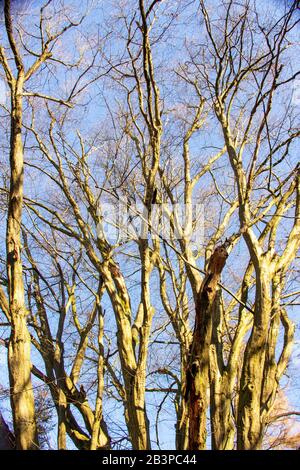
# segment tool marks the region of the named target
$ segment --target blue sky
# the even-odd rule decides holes
[[[76,134],[76,128],[90,140],[95,139],[95,156],[94,167],[99,181],[103,180],[103,171],[101,163],[107,149],[105,141],[116,134],[112,124],[112,117],[117,118],[120,107],[125,101],[123,90],[114,85],[111,79],[103,78],[94,82],[87,91],[76,98],[77,105],[70,114],[70,118],[65,127],[65,131],[74,149],[79,149],[79,144]],[[187,2],[187,6],[181,15],[180,25],[175,21],[166,34],[163,43],[153,47],[154,59],[166,109],[171,110],[164,118],[164,138],[172,137],[178,125],[172,109],[180,110],[188,98],[194,99],[186,86],[178,84],[175,74],[170,71],[181,61],[183,46],[187,37],[191,45],[204,31],[197,21],[195,4]],[[99,54],[99,70],[93,70],[87,75],[87,79],[92,79],[98,72],[100,76],[107,68],[107,62],[102,57],[114,59],[124,48],[122,21],[117,28],[112,30],[111,20],[121,13],[115,1],[98,2],[75,0],[67,3],[75,20],[87,7],[90,11],[88,18],[78,30],[67,33],[63,43],[56,45],[56,56],[70,61],[78,59],[85,40],[95,41],[98,36],[111,38]],[[34,79],[27,84],[31,92],[42,88],[44,92],[66,99],[68,90],[75,81],[82,69],[65,69],[56,64],[56,68],[43,70],[38,80]],[[205,127],[191,142],[191,155],[195,165],[214,151],[213,147],[221,147],[221,137],[215,133],[216,123],[213,119]],[[57,188],[36,171],[26,169],[25,190],[27,196],[33,196],[47,199],[49,195],[56,196]],[[159,425],[161,440],[164,448],[172,448],[174,444],[174,411],[169,398],[163,406]],[[294,407],[299,406],[299,382],[297,371],[299,371],[298,348],[300,337],[298,328],[296,332],[297,341],[291,365],[291,373],[289,398]],[[34,15],[39,11],[38,3],[28,0],[22,3],[22,13],[26,15],[23,23],[32,27]],[[139,272],[129,280],[133,309],[137,311],[139,294]],[[157,276],[153,275],[153,301],[157,309],[154,325],[160,322],[163,315],[158,295]],[[184,3],[179,1],[165,1],[161,8],[165,10],[166,18],[171,18]],[[37,125],[42,132],[48,122],[47,114],[42,101],[36,112]],[[150,418],[154,416],[154,410],[161,398],[161,394],[147,393],[147,408]],[[269,9],[280,15],[281,1],[265,2],[259,2],[259,7],[267,15]],[[224,185],[230,173],[227,162],[222,161],[214,170]],[[108,331],[115,331],[115,323],[108,299],[104,297],[104,304],[107,311],[106,327]],[[28,137],[28,147],[25,151],[25,158],[29,161],[39,164],[41,156],[29,147],[32,140]],[[240,258],[245,249],[242,241],[234,250],[236,268],[247,261]],[[181,149],[175,139],[171,147],[175,168],[181,157]],[[174,354],[174,348],[158,346],[156,351],[167,359]],[[120,253],[119,257],[125,272],[129,273],[134,270],[134,263],[127,262]],[[200,193],[211,184],[211,178],[207,177],[199,183],[195,193]],[[7,372],[5,367],[1,367],[0,383],[7,388]],[[123,424],[123,412],[121,404],[115,412],[115,419]],[[122,2],[125,12],[133,12],[134,1]],[[1,146],[7,156],[7,141],[1,128]],[[0,365],[6,365],[5,349],[0,347]],[[0,104],[3,104],[4,82],[0,75]],[[157,22],[153,32],[154,35],[164,24],[165,19]],[[293,307],[290,312],[293,319],[297,321],[298,307]],[[85,50],[85,60],[88,64],[91,59],[91,50]],[[291,158],[291,162],[298,158],[299,142]],[[155,366],[155,353],[149,361],[149,370]],[[1,235],[1,246],[4,250],[4,223]],[[230,270],[224,270],[224,279],[231,277]],[[25,113],[25,121],[30,122],[30,110]],[[283,108],[278,105],[273,112],[280,114]],[[152,438],[155,442],[154,420],[152,420]],[[214,8],[215,2],[211,2],[213,14],[217,14],[219,10]],[[169,338],[169,332],[160,336],[160,340]],[[104,411],[108,416],[110,409],[109,401]],[[33,352],[33,359],[40,362],[37,353]],[[206,216],[210,219],[210,206],[206,210]],[[296,56],[292,66],[300,63]],[[4,406],[8,411],[8,404],[4,400]],[[228,183],[228,195],[232,192]],[[0,39],[4,38],[2,27]],[[31,223],[24,212],[27,223]],[[21,2],[17,2],[16,5],[20,8]],[[9,412],[5,413],[9,420]],[[166,157],[162,152],[162,159]]]

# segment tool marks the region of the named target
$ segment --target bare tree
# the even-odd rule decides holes
[[[278,133],[272,138],[272,119],[272,111],[275,99],[275,91],[295,79],[299,73],[283,74],[283,65],[289,33],[295,28],[299,21],[296,14],[297,2],[293,3],[275,23],[262,25],[251,3],[247,2],[241,7],[232,2],[223,10],[218,29],[214,26],[208,7],[201,1],[200,6],[210,47],[208,62],[200,52],[191,54],[191,63],[199,79],[199,86],[205,87],[214,113],[218,120],[233,173],[238,196],[240,229],[246,244],[255,275],[255,296],[253,304],[253,324],[243,358],[243,366],[240,378],[238,404],[236,412],[237,426],[237,445],[239,449],[255,449],[260,447],[265,422],[274,402],[278,382],[287,365],[291,349],[294,328],[280,302],[287,270],[294,258],[299,247],[299,167],[291,162],[291,169],[279,180],[281,163],[285,167],[291,145],[299,132],[290,130],[288,137]],[[285,212],[294,206],[294,214],[286,244],[279,247],[276,237],[279,232],[280,222],[285,222]],[[255,87],[254,92],[249,90],[251,98],[247,105],[236,105],[242,93],[246,95],[244,85],[248,84],[250,75],[254,79]],[[285,339],[279,360],[275,359],[276,344],[280,322],[285,330]],[[264,205],[255,216],[255,189],[266,184],[266,197],[261,192],[260,201],[265,200]],[[218,370],[219,378],[237,373],[232,369],[230,355],[228,365]],[[234,355],[236,346],[240,344],[240,333],[245,333],[241,322],[237,329],[231,350]],[[244,279],[244,300],[248,299],[249,270]],[[258,49],[255,37],[258,29],[265,44]],[[259,237],[255,232],[262,219],[265,225]],[[244,55],[244,46],[249,39],[248,54]],[[247,38],[248,31],[253,31],[253,35]],[[276,152],[284,153],[276,158]],[[220,420],[216,424],[220,429]],[[241,321],[244,314],[241,310]]]
[[[22,135],[23,117],[23,100],[26,84],[41,67],[52,55],[52,51],[56,41],[71,27],[76,25],[72,22],[63,27],[60,31],[51,34],[45,26],[44,7],[41,8],[39,29],[41,52],[37,53],[29,50],[25,43],[22,35],[12,13],[11,2],[7,0],[4,4],[4,18],[8,44],[0,48],[0,58],[10,92],[11,101],[10,106],[10,187],[8,199],[7,230],[6,235],[8,303],[4,311],[11,324],[11,333],[8,351],[8,357],[11,391],[11,403],[14,421],[14,428],[16,439],[16,448],[24,450],[38,448],[38,439],[35,420],[34,401],[31,378],[30,339],[26,321],[28,312],[26,306],[24,295],[24,287],[21,254],[21,232],[23,201],[23,185],[24,161]],[[30,53],[33,60],[29,66],[24,65],[23,50]],[[9,65],[13,59],[13,68]],[[43,98],[51,100],[51,96]],[[39,96],[38,92],[33,95]]]
[[[81,15],[72,6],[54,0],[35,13],[35,26],[23,16],[8,15],[7,42],[0,59],[12,95],[19,99],[17,143],[19,164],[24,158],[28,184],[18,210],[17,249],[9,241],[7,261],[1,260],[0,306],[7,318],[2,331],[17,331],[11,312],[10,288],[13,282],[1,267],[18,266],[22,298],[24,337],[35,353],[32,368],[27,347],[28,374],[48,387],[58,423],[57,448],[100,449],[164,447],[161,429],[168,413],[175,425],[174,442],[177,449],[205,449],[208,445],[213,449],[257,449],[264,446],[263,439],[271,423],[274,404],[292,350],[294,327],[290,313],[299,292],[296,285],[300,234],[299,171],[295,149],[299,131],[297,110],[291,99],[291,86],[299,75],[294,54],[294,36],[299,23],[296,1],[270,13],[250,0],[242,2],[230,1],[216,9],[211,1],[171,2],[140,0],[136,2],[114,2],[110,9],[97,4]],[[14,194],[9,191],[7,169],[2,167],[1,211]],[[190,229],[181,220],[177,204],[183,205]],[[204,207],[204,218],[192,208],[198,202]],[[12,93],[17,80],[23,88],[18,96]],[[89,31],[79,27],[87,14]],[[15,114],[2,105],[7,117],[14,119]],[[162,230],[167,219],[168,233]]]

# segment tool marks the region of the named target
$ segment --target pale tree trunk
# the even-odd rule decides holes
[[[97,388],[96,404],[95,408],[94,417],[94,424],[93,422],[91,441],[90,450],[97,450],[98,448],[102,449],[110,447],[110,442],[107,438],[108,434],[104,434],[102,429],[103,425],[103,420],[102,405],[104,385],[104,355],[103,338],[104,324],[103,313],[101,308],[99,305],[98,314],[99,325],[98,328],[98,340],[99,352],[97,374],[98,381]]]
[[[35,419],[34,398],[31,379],[31,364],[30,355],[31,343],[26,321],[27,313],[25,300],[21,254],[21,232],[23,197],[23,177],[24,169],[22,135],[23,85],[49,56],[46,48],[26,73],[20,53],[14,36],[10,0],[5,0],[4,7],[5,27],[16,70],[16,79],[11,69],[3,47],[0,48],[0,59],[11,93],[11,122],[10,145],[10,188],[8,200],[8,209],[6,239],[8,297],[11,326],[11,332],[8,350],[8,361],[11,396],[11,403],[16,441],[16,448],[21,450],[38,449],[38,440]]]
[[[168,293],[171,285],[167,284],[166,267],[161,256],[158,256],[156,261],[159,273],[160,281],[160,294],[163,306],[173,326],[175,335],[179,343],[180,351],[180,378],[176,379],[178,387],[174,402],[176,417],[175,442],[175,448],[178,450],[185,450],[188,445],[188,421],[186,401],[182,392],[182,386],[186,381],[186,373],[192,336],[192,332],[188,323],[189,311],[189,302],[186,287],[187,275],[185,271],[185,263],[178,255],[179,271],[171,276],[172,287],[175,292],[177,291],[176,298],[176,305],[173,307],[169,300]],[[168,261],[169,270],[172,271],[172,265]]]
[[[11,104],[12,108],[11,115],[10,165],[11,171],[6,240],[7,252],[7,271],[9,304],[11,320],[11,333],[9,342],[8,357],[9,373],[11,392],[11,402],[16,440],[16,447],[21,450],[38,449],[38,440],[35,420],[34,399],[31,378],[31,364],[30,355],[31,343],[26,321],[27,312],[25,304],[21,252],[21,244],[20,233],[22,217],[23,191],[23,151],[21,134],[22,126],[22,96],[24,75],[20,70],[13,90]]]
[[[58,391],[58,404],[57,408],[58,412],[57,413],[58,417],[57,442],[58,450],[66,450],[66,416],[67,402],[66,397],[62,390],[60,388]]]
[[[135,343],[131,323],[131,305],[124,279],[120,272],[114,274],[114,279],[108,269],[102,271],[107,280],[106,285],[108,292],[111,297],[112,304],[115,312],[118,330],[117,335],[118,346],[125,388],[125,417],[133,449],[138,450],[144,450],[149,449],[150,442],[149,437],[149,429],[145,406],[145,369],[143,361],[138,362],[135,355],[134,346]],[[142,333],[141,339],[145,338]],[[112,265],[112,259],[109,264]]]
[[[210,367],[209,372],[210,394],[210,407],[211,429],[211,444],[213,450],[233,450],[234,446],[235,427],[233,419],[231,406],[232,402],[232,392],[230,386],[230,376],[223,359],[222,340],[223,327],[222,322],[223,312],[221,291],[219,290],[216,297],[212,311],[212,338],[210,348]]]
[[[211,445],[213,450],[233,450],[235,443],[236,426],[234,416],[234,390],[240,377],[240,364],[244,337],[252,325],[253,321],[253,314],[240,305],[238,326],[232,339],[230,339],[230,350],[226,365],[224,362],[224,355],[223,351],[224,343],[223,339],[227,329],[224,324],[226,315],[231,312],[235,302],[231,303],[224,313],[221,291],[219,291],[218,297],[215,302],[213,312],[213,316],[212,339],[210,349],[210,407],[211,429]],[[247,303],[248,287],[251,281],[252,265],[251,262],[248,266],[241,289],[241,299],[244,305]]]
[[[240,386],[238,413],[237,442],[237,448],[243,450],[251,450],[260,448],[263,434],[263,423],[261,417],[260,405],[265,356],[271,305],[270,300],[268,280],[268,276],[264,273],[261,280],[257,279],[254,323],[250,339],[246,348]]]
[[[151,446],[149,432],[149,420],[148,422],[145,406],[145,381],[140,379],[136,374],[133,380],[133,385],[128,395],[129,401],[127,402],[128,420],[127,424],[131,439],[133,450],[150,450]]]
[[[141,256],[142,262],[142,286],[141,305],[140,307],[142,314],[140,330],[140,342],[138,350],[136,365],[134,375],[128,378],[128,383],[131,387],[126,387],[126,400],[128,416],[128,428],[131,438],[133,449],[140,450],[147,450],[151,449],[149,425],[145,404],[145,395],[146,367],[148,352],[148,345],[153,312],[150,302],[150,295],[149,284],[151,268],[149,261],[149,254],[148,249],[142,240]]]
[[[177,408],[176,433],[176,450],[186,450],[188,447],[189,426],[188,417],[188,408],[187,397],[184,392],[182,394],[180,389],[180,396],[177,401]],[[188,359],[182,350],[181,352],[181,384],[185,384],[187,379],[186,375]],[[185,386],[185,385],[181,387],[183,391]],[[180,348],[183,349],[183,347]]]

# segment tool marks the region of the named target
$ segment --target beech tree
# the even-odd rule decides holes
[[[3,330],[11,335],[7,342],[11,402],[17,449],[38,448],[34,408],[34,385],[47,387],[57,417],[57,448],[100,449],[164,447],[162,433],[168,434],[177,450],[190,449],[246,450],[263,448],[284,374],[288,366],[294,338],[293,305],[297,303],[300,232],[300,176],[296,148],[299,131],[299,109],[293,88],[299,77],[295,36],[300,23],[297,2],[288,2],[279,8],[248,1],[218,4],[208,1],[136,1],[81,5],[53,0],[34,10],[32,19],[5,1],[5,35],[0,57],[3,75],[11,97],[11,106],[2,105],[5,122],[11,121],[10,142],[3,126],[2,137],[10,151],[10,164],[2,168],[1,211],[7,210],[7,259],[2,261],[0,307],[6,317]],[[166,433],[162,419],[170,414],[175,431]],[[20,406],[19,392],[27,406]],[[26,171],[23,186],[24,160]]]

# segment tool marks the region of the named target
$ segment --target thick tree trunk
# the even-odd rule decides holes
[[[233,450],[234,446],[235,428],[233,420],[231,407],[232,405],[232,392],[230,386],[230,379],[228,371],[224,364],[223,358],[222,341],[223,326],[222,323],[223,312],[222,311],[221,292],[220,289],[214,303],[212,324],[212,339],[210,347],[210,366],[209,371],[210,393],[210,407],[211,429],[211,446],[213,450]]]
[[[186,450],[188,447],[188,430],[189,426],[188,417],[188,405],[186,399],[186,395],[184,392],[184,385],[180,391],[179,389],[178,395],[176,400],[177,404],[177,408],[176,410],[177,414],[176,429],[176,450]],[[183,346],[181,346],[181,383],[186,385],[186,381],[187,363],[188,359],[187,355],[183,350]]]
[[[238,411],[237,436],[237,448],[241,450],[251,450],[260,449],[263,435],[264,425],[261,415],[261,397],[266,348],[266,344],[269,330],[269,323],[271,311],[270,290],[270,283],[272,274],[265,266],[257,272],[256,279],[256,287],[255,310],[254,323],[251,335],[245,353],[240,385],[240,389]]]
[[[67,402],[66,397],[62,390],[60,389],[59,388],[58,395],[58,416],[57,437],[57,442],[58,450],[66,450],[66,416]]]
[[[145,383],[143,378],[138,373],[132,379],[132,386],[128,395],[127,407],[128,419],[127,423],[133,450],[147,450],[151,449],[151,445],[149,435],[149,424],[145,407]]]
[[[202,283],[198,296],[196,304],[196,313],[195,326],[189,364],[188,366],[185,393],[186,400],[188,405],[189,425],[189,439],[188,450],[201,450],[206,448],[207,426],[208,393],[209,383],[209,354],[212,335],[212,324],[213,306],[216,295],[218,282],[228,254],[224,247],[217,247],[211,257],[207,273]]]
[[[11,320],[11,333],[9,343],[8,355],[9,375],[11,391],[10,395],[16,441],[16,448],[20,450],[29,450],[38,449],[38,443],[35,419],[34,400],[31,378],[31,364],[30,355],[31,343],[26,321],[27,314],[25,302],[21,254],[21,244],[20,233],[22,217],[23,191],[23,150],[21,134],[22,126],[22,111],[23,73],[20,71],[12,94],[10,157],[10,166],[11,170],[6,239],[7,253],[7,271],[9,304]]]
[[[99,323],[98,330],[98,340],[99,352],[97,372],[98,381],[97,388],[97,392],[95,409],[94,414],[94,421],[92,431],[90,449],[91,450],[109,449],[111,444],[103,417],[102,409],[103,405],[102,400],[103,400],[104,382],[104,350],[103,341],[104,323],[103,312],[99,306],[98,313],[98,319]],[[102,430],[105,429],[105,432]]]

